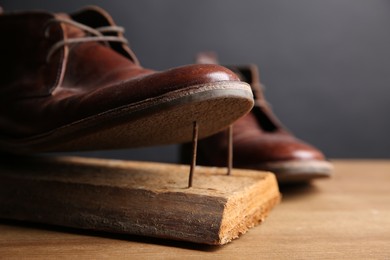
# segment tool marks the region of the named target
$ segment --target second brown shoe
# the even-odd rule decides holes
[[[89,7],[73,14],[55,14],[43,11],[11,12],[0,13],[0,35],[0,152],[25,153],[55,151],[69,151],[124,148],[184,142],[192,140],[193,121],[198,122],[200,138],[216,133],[249,111],[253,105],[253,96],[249,85],[241,81],[232,71],[217,65],[190,65],[159,72],[141,67],[133,52],[129,49],[121,27],[116,26],[109,14],[98,7]]]
[[[247,82],[251,85],[255,98],[255,105],[249,114],[241,118],[233,124],[233,166],[236,168],[245,168],[269,171],[274,172],[277,178],[280,183],[305,182],[317,178],[329,177],[332,172],[332,165],[325,158],[321,151],[297,138],[291,133],[285,129],[273,113],[265,99],[263,94],[257,67],[253,65],[246,66],[226,66],[236,73],[243,81]],[[212,166],[226,166],[228,158],[228,129],[219,133],[199,141],[198,146],[198,164]],[[198,57],[198,63],[217,63],[215,54],[211,53],[201,53]],[[190,146],[188,144],[181,146],[181,161],[188,164],[191,153]]]

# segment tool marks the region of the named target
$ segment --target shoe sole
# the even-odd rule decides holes
[[[262,169],[260,170],[270,171],[274,173],[279,183],[291,183],[308,182],[314,179],[325,178],[331,177],[333,170],[332,164],[326,161],[310,160],[305,161],[297,161],[275,162],[262,164],[257,166],[256,169]]]
[[[5,150],[19,153],[56,151],[56,152],[129,148],[187,142],[192,141],[193,122],[197,120],[199,127],[199,139],[216,133],[225,128],[242,116],[250,111],[253,106],[253,96],[250,86],[243,82],[224,81],[213,83],[196,85],[183,89],[107,111],[72,123],[58,128],[46,133],[25,139],[0,140],[0,146]]]

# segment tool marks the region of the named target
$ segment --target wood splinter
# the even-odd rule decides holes
[[[196,165],[197,146],[198,138],[198,125],[197,121],[194,121],[193,124],[193,129],[192,148],[192,158],[190,168],[189,179],[188,184],[188,188],[192,187],[193,180],[193,176]]]

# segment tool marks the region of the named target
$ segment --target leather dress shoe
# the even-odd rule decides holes
[[[247,66],[226,66],[238,74],[242,81],[248,82],[251,86],[254,93],[255,101],[255,105],[250,113],[241,118],[233,124],[233,166],[236,168],[245,168],[269,171],[274,172],[277,178],[280,183],[301,182],[306,182],[312,179],[318,178],[329,177],[332,172],[332,165],[325,158],[321,151],[297,138],[285,128],[273,113],[264,97],[260,81],[258,70],[255,65],[249,65]],[[228,136],[228,129],[202,140],[198,141],[198,148],[197,163],[201,165],[216,166],[227,166]],[[201,53],[198,57],[198,63],[217,63],[215,54],[211,53]],[[183,163],[188,163],[190,156],[190,144],[186,144],[181,147],[181,159]]]
[[[72,14],[55,14],[43,11],[13,12],[0,12],[0,71],[0,151],[22,153],[57,151],[70,151],[125,148],[186,142],[191,140],[194,120],[199,124],[199,138],[216,133],[249,111],[253,105],[253,97],[249,84],[240,81],[233,72],[219,65],[198,64],[179,67],[160,72],[143,68],[128,46],[121,27],[117,26],[107,12],[97,7],[88,7]]]

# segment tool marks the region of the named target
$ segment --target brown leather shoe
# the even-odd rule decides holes
[[[233,124],[233,166],[237,168],[246,168],[270,171],[274,172],[279,182],[297,182],[308,181],[315,178],[330,177],[332,170],[332,166],[329,162],[325,161],[324,155],[317,149],[310,145],[298,139],[285,129],[273,113],[264,97],[261,86],[257,67],[254,65],[246,66],[232,66],[228,68],[237,73],[242,80],[247,82],[251,85],[255,98],[255,105],[249,114],[241,118]],[[198,164],[204,165],[227,166],[228,136],[228,131],[226,130],[199,141],[198,144]],[[203,63],[216,63],[216,56],[211,53],[202,53],[198,58],[198,62]],[[182,162],[188,163],[190,156],[189,144],[182,145],[181,158]]]
[[[89,7],[71,15],[42,12],[21,12],[0,14],[0,57],[0,150],[16,152],[65,151],[125,148],[191,141],[193,122],[197,121],[199,125],[199,138],[218,132],[249,111],[253,105],[253,96],[249,85],[243,82],[231,71],[218,65],[191,65],[158,72],[141,67],[133,52],[129,49],[121,27],[116,26],[109,14],[97,7]]]

